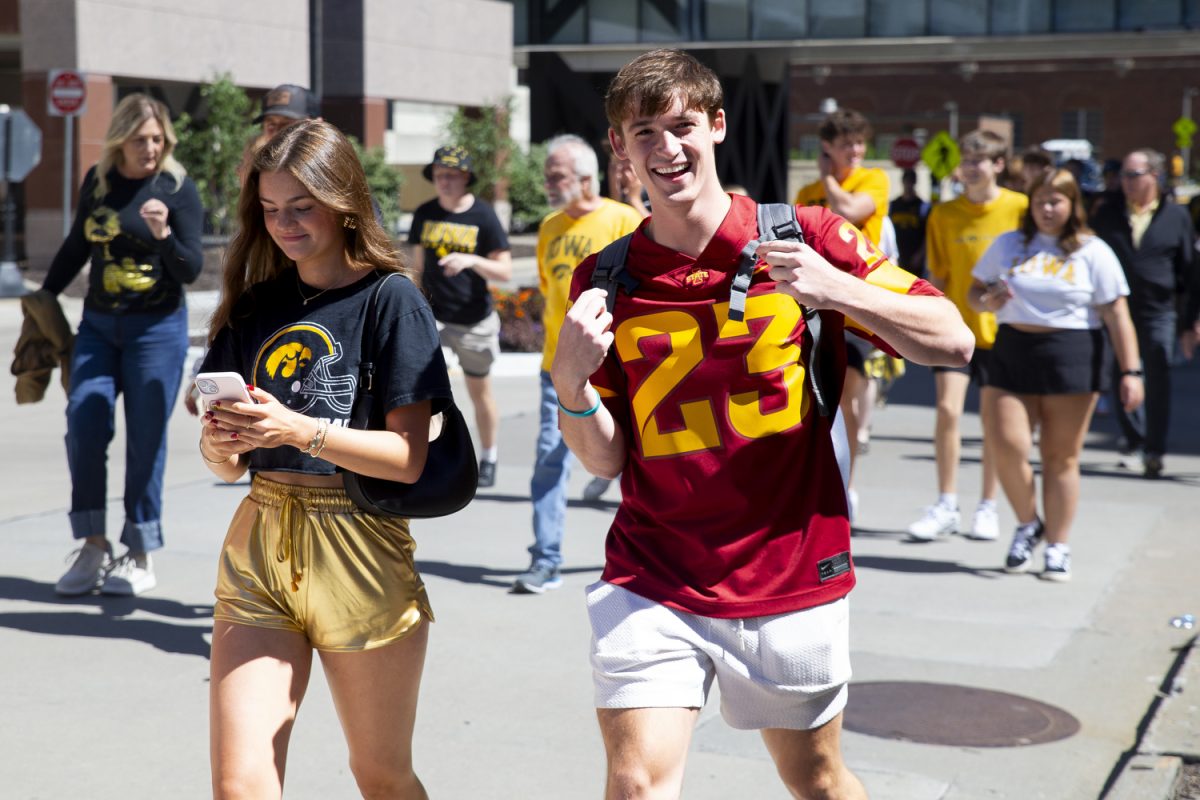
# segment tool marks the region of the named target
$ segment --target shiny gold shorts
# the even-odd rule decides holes
[[[433,617],[422,581],[413,563],[414,545],[405,519],[363,514],[340,488],[312,488],[287,485],[254,476],[249,494],[237,508],[224,543],[218,570],[214,619],[252,626],[295,631],[305,635],[316,650],[357,651],[377,647],[400,639]]]

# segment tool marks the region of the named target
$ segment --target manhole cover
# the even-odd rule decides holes
[[[851,684],[843,725],[848,730],[878,737],[938,745],[984,747],[1012,747],[1050,742],[1070,737],[1079,731],[1079,721],[1063,710],[1029,698],[1003,692],[949,684],[895,681],[856,683]]]

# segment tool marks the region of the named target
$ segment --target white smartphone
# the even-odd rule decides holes
[[[246,382],[238,372],[203,372],[196,375],[194,383],[206,412],[213,401],[254,402],[246,387]]]

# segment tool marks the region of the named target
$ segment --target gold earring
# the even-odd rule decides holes
[[[344,228],[353,230],[357,228],[357,224],[354,218],[348,215],[343,218],[343,224]]]

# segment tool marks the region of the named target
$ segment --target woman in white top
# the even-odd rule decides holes
[[[1066,581],[1070,576],[1070,554],[1067,542],[1079,495],[1079,456],[1099,393],[1109,381],[1102,323],[1107,329],[1120,366],[1120,399],[1127,410],[1141,405],[1143,390],[1137,342],[1125,299],[1129,291],[1121,266],[1110,248],[1087,228],[1081,193],[1070,171],[1055,170],[1040,178],[1032,187],[1030,207],[1020,229],[998,237],[975,266],[969,301],[976,310],[994,312],[1000,324],[992,353],[993,374],[990,387],[995,410],[985,435],[995,442],[999,478],[1019,523],[1005,563],[1007,572],[1025,572],[1030,568],[1035,547],[1046,540],[1044,579]],[[1029,455],[1034,425],[1040,425],[1039,447],[1042,461],[1044,522],[1038,515],[1036,489]]]

